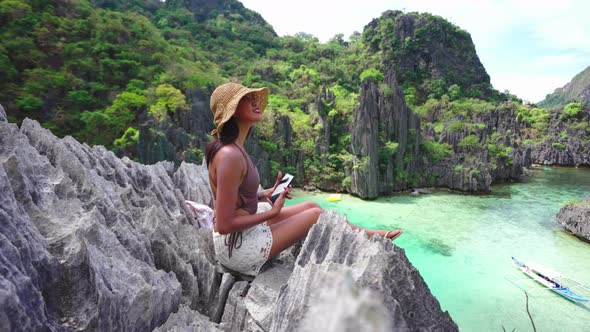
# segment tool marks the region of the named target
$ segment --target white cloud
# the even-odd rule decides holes
[[[492,85],[497,89],[501,91],[508,90],[524,100],[531,102],[538,102],[544,99],[546,95],[551,93],[557,88],[563,86],[571,80],[572,76],[562,75],[548,75],[540,73],[535,73],[527,75],[523,75],[518,73],[500,73],[491,78]]]
[[[365,0],[361,1],[273,0],[242,0],[245,6],[260,13],[274,28],[279,35],[292,35],[298,32],[308,32],[325,42],[340,32],[347,38],[355,31],[361,32],[363,27],[386,10],[395,10],[429,12],[444,18],[470,33],[479,56],[492,80],[493,85],[500,90],[507,89],[524,99],[535,101],[568,82],[571,78],[590,64],[590,20],[590,1],[582,0],[476,0]]]

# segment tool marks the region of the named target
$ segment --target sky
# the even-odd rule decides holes
[[[529,102],[540,102],[548,94],[568,83],[572,78],[590,65],[590,0],[555,0],[551,1],[509,0],[366,0],[355,1],[343,0],[290,0],[239,0],[248,8],[261,14],[279,36],[289,35],[304,32],[314,35],[323,43],[341,32],[346,40],[355,31],[362,32],[364,26],[387,10],[400,10],[406,12],[428,12],[442,17],[470,33],[478,55],[491,79],[491,84],[499,91],[508,91]]]

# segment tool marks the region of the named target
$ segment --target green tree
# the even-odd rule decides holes
[[[189,109],[188,105],[184,96],[181,91],[168,84],[161,84],[155,89],[148,90],[148,98],[149,108],[148,113],[159,121],[163,121],[168,115],[172,115],[178,111],[185,111]]]
[[[570,119],[575,119],[583,111],[583,107],[581,103],[570,103],[566,105],[562,111],[561,118],[565,120]]]

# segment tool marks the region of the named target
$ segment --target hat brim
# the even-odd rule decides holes
[[[222,117],[217,125],[217,134],[220,134],[224,124],[236,113],[238,105],[241,99],[245,96],[252,93],[255,94],[259,109],[262,114],[265,110],[268,103],[269,90],[267,87],[257,88],[251,88],[243,87],[233,96],[226,106]]]

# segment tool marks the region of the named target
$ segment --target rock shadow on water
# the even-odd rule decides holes
[[[422,247],[429,251],[443,256],[448,257],[452,256],[453,252],[455,248],[450,246],[445,243],[440,239],[436,238],[432,238],[422,243]]]

